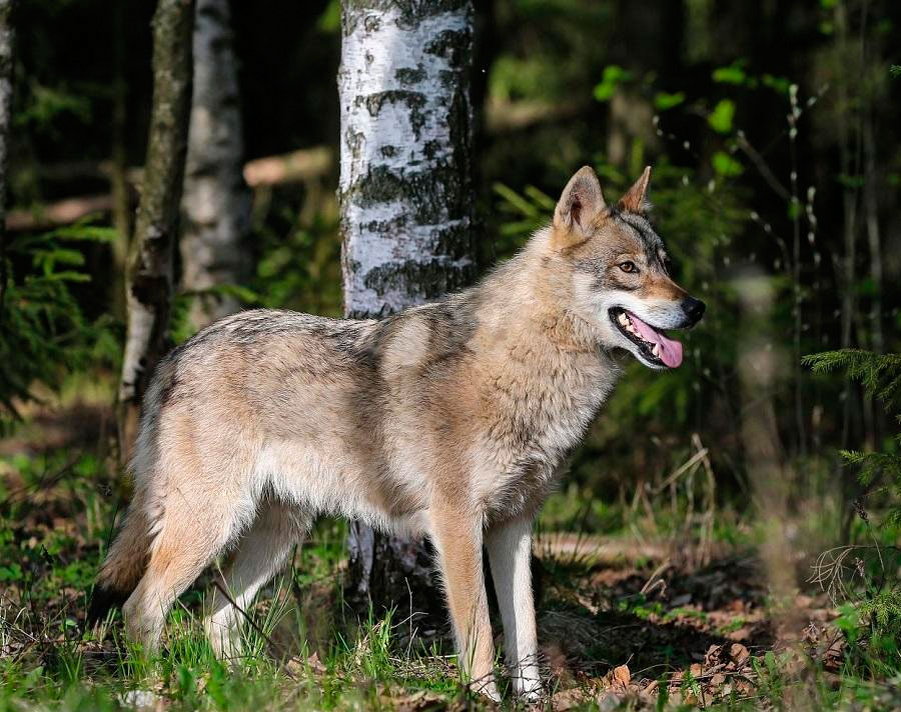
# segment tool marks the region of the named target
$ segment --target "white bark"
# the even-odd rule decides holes
[[[234,53],[228,0],[198,0],[193,37],[194,79],[182,213],[183,231],[180,244],[182,263],[182,289],[191,291],[204,290],[223,284],[239,284],[247,275],[248,259],[245,242],[250,217],[250,194],[242,175],[243,143],[236,60]],[[240,305],[236,299],[218,295],[195,299],[190,314],[191,323],[198,328],[237,310]]]
[[[473,11],[469,2],[416,3],[411,4],[348,0],[344,5],[342,59],[338,82],[341,107],[341,167],[339,187],[344,244],[343,261],[345,308],[347,315],[360,316],[390,313],[457,288],[472,276],[471,119],[468,70],[471,52]]]
[[[471,107],[469,94],[474,10],[469,0],[405,3],[384,0],[344,0],[342,61],[338,79],[341,116],[339,191],[343,240],[342,262],[346,316],[358,318],[386,315],[457,289],[471,280],[475,272],[473,224]],[[381,536],[357,521],[350,528],[348,539],[350,565],[348,599],[364,606],[369,599],[380,605],[404,605],[415,598],[418,607],[431,600],[430,562],[421,543]]]

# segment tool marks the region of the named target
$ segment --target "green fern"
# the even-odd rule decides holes
[[[880,399],[889,413],[896,409],[901,379],[901,354],[878,354],[862,350],[845,349],[806,356],[802,361],[816,373],[824,374],[843,369],[851,379],[862,383],[868,393]],[[901,432],[887,442],[888,447],[879,452],[864,452],[844,449],[839,453],[846,464],[857,468],[860,481],[872,495],[879,492],[884,508],[883,526],[901,526]],[[873,634],[877,637],[895,638],[901,631],[901,587],[897,580],[890,582],[880,576],[878,584],[867,578],[865,593],[853,604],[859,621],[867,621]],[[887,574],[880,554],[882,577]],[[874,648],[867,654],[879,656],[879,652]],[[896,420],[901,424],[901,419],[895,412]]]
[[[857,349],[838,350],[805,356],[802,363],[811,367],[815,373],[824,374],[841,369],[847,373],[848,377],[863,384],[868,393],[882,400],[887,411],[891,412],[895,408],[901,382],[901,354],[879,354]],[[839,451],[846,464],[857,467],[859,480],[871,493],[878,492],[884,496],[883,501],[889,504],[884,523],[892,525],[901,523],[901,445],[901,432],[889,441],[893,446],[891,451],[871,452]]]
[[[883,400],[889,400],[893,398],[901,385],[901,354],[879,354],[857,349],[844,349],[805,356],[802,361],[805,365],[810,366],[815,373],[825,374],[843,368],[852,380],[861,382],[869,393]]]
[[[0,434],[7,433],[18,419],[18,406],[34,398],[34,388],[38,383],[57,391],[66,373],[95,361],[98,357],[108,361],[112,352],[109,335],[112,320],[104,318],[92,323],[85,316],[71,289],[72,284],[90,282],[90,276],[82,270],[86,258],[76,243],[111,241],[116,234],[113,230],[83,222],[41,234],[18,235],[8,242],[6,249],[6,282],[3,286],[3,298],[0,302],[0,320],[3,336],[0,340]]]

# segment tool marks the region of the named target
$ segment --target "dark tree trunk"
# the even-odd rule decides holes
[[[112,141],[110,182],[112,202],[112,221],[116,234],[112,247],[113,267],[114,273],[112,281],[112,309],[117,318],[127,319],[125,296],[125,276],[132,219],[132,197],[128,177],[126,141],[128,87],[125,77],[125,69],[127,49],[125,36],[126,8],[124,3],[116,3],[114,10],[114,75],[112,88],[113,102],[111,121],[111,135]]]
[[[5,293],[7,280],[6,245],[6,203],[8,162],[13,84],[13,53],[15,36],[12,21],[13,0],[0,0],[0,320],[2,320]]]
[[[472,176],[472,115],[470,81],[474,11],[469,1],[406,5],[364,0],[344,0],[342,17],[343,37],[339,89],[341,108],[341,165],[340,188],[345,314],[353,318],[379,317],[437,297],[466,285],[475,275],[475,254]],[[441,605],[430,580],[430,558],[422,543],[383,535],[361,523],[352,523],[348,540],[350,564],[347,592],[348,600],[361,606],[398,607],[400,619],[410,606],[419,611]]]
[[[134,235],[129,251],[126,278],[127,332],[119,390],[119,420],[120,456],[125,462],[130,456],[137,430],[141,400],[156,363],[165,351],[173,290],[173,259],[184,173],[190,107],[191,103],[193,0],[160,0],[153,21],[154,50],[153,55],[154,90],[148,145]]]

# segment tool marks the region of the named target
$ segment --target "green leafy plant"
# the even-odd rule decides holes
[[[845,371],[849,378],[862,383],[867,392],[881,400],[890,413],[896,409],[898,393],[901,388],[901,354],[878,354],[858,349],[845,349],[806,356],[803,361],[817,373],[826,373],[840,369]],[[887,446],[882,451],[864,452],[853,450],[842,450],[841,455],[846,464],[859,468],[859,479],[871,495],[878,492],[887,507],[884,525],[901,525],[901,439],[901,432],[889,439]],[[895,413],[896,422],[901,423],[901,415]]]
[[[853,620],[868,631],[861,648],[866,652],[868,666],[893,661],[898,664],[898,638],[901,634],[901,584],[896,577],[898,548],[882,545],[871,530],[873,545],[865,548],[870,553],[875,552],[876,564],[869,568],[861,555],[855,554],[854,569],[863,589],[852,602]],[[859,480],[867,493],[855,504],[858,514],[870,530],[870,516],[863,501],[878,501],[881,515],[877,527],[895,532],[901,520],[901,433],[897,433],[884,444],[882,450],[871,452],[844,450],[839,452],[846,465],[857,468]],[[888,412],[901,424],[901,416],[898,412],[898,397],[901,392],[901,354],[881,354],[855,349],[844,349],[805,356],[803,362],[820,375],[843,369],[849,378],[862,384],[867,392],[881,400]],[[830,567],[841,576],[841,561],[851,557],[844,553]],[[849,615],[845,615],[846,628],[855,628]],[[863,547],[845,547],[843,551],[864,551]],[[894,568],[890,563],[890,557],[896,560]]]
[[[115,238],[115,230],[82,222],[41,234],[26,234],[13,237],[5,247],[2,272],[5,276],[0,303],[0,324],[3,334],[0,344],[0,432],[9,429],[18,417],[18,405],[34,399],[36,386],[40,384],[52,390],[58,389],[65,374],[85,365],[97,356],[112,358],[116,350],[111,334],[112,319],[105,317],[93,322],[86,318],[80,302],[73,295],[73,286],[90,281],[90,276],[82,269],[85,264],[84,243],[109,243]]]

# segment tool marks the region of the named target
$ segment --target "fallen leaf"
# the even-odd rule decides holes
[[[628,686],[631,680],[631,674],[627,665],[623,665],[616,667],[613,671],[613,679],[624,687]]]
[[[748,649],[740,643],[733,643],[729,652],[730,656],[741,668],[750,656]]]

